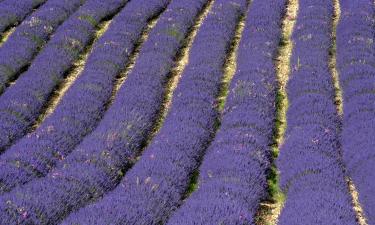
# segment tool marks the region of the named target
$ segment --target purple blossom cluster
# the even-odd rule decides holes
[[[286,1],[282,0],[254,0],[251,4],[239,48],[239,52],[237,57],[238,67],[230,86],[230,90],[221,122],[221,126],[213,142],[208,149],[200,168],[199,188],[187,200],[182,206],[171,218],[168,224],[253,224],[255,214],[258,208],[260,200],[267,195],[267,170],[270,164],[270,146],[272,142],[272,138],[275,116],[276,80],[276,74],[273,62],[276,54],[280,36],[280,21],[283,14]]]
[[[255,217],[261,202],[268,194],[267,176],[271,168],[273,138],[276,120],[277,80],[274,62],[280,42],[282,18],[286,12],[286,0],[0,0],[0,37],[12,28],[9,38],[0,47],[0,224],[176,224],[257,224]],[[375,6],[373,0],[339,0],[341,13],[336,35],[337,55],[334,51],[334,0],[298,0],[299,7],[297,21],[292,35],[293,47],[287,91],[289,103],[286,134],[276,164],[280,171],[280,185],[287,197],[278,220],[278,225],[323,225],[328,224],[357,225],[353,204],[345,178],[351,178],[359,194],[359,200],[368,224],[375,224],[375,156],[373,152],[375,127]],[[77,78],[61,98],[51,114],[39,123],[54,93],[58,91],[80,57],[88,51],[88,57]],[[236,73],[230,83],[224,110],[220,111],[222,95],[226,90],[227,75],[224,68],[234,48],[234,41],[245,16],[246,21],[239,45]],[[334,103],[335,96],[334,83],[329,66],[333,53],[336,57],[340,83],[343,93],[343,114],[341,118]],[[107,30],[94,42],[95,34],[101,23],[114,17]],[[188,45],[190,49],[187,65],[181,68],[179,63]],[[128,68],[124,83],[117,78]],[[198,173],[197,190],[190,191]],[[179,75],[176,89],[169,87]],[[134,67],[128,67],[136,57]],[[166,100],[173,94],[171,104]]]
[[[374,43],[375,33],[375,18],[374,20],[375,9],[374,2],[370,0],[356,1],[340,0],[341,14],[340,21],[337,28],[337,65],[339,72],[344,103],[343,128],[341,140],[343,151],[343,158],[347,167],[348,173],[355,185],[359,194],[359,201],[363,207],[365,215],[369,224],[375,224],[375,154],[373,149],[375,145],[375,96],[374,92],[375,88],[375,47]]]
[[[53,31],[83,4],[84,0],[72,0],[68,1],[54,0],[49,0],[34,13],[33,13],[18,26],[15,31],[0,49],[0,94],[4,91],[9,82],[15,79],[22,69],[26,67],[37,53],[48,40]]]
[[[27,71],[20,76],[14,85],[8,88],[0,98],[0,150],[7,148],[10,144],[24,135],[27,131],[30,125],[34,123],[54,89],[60,82],[75,60],[78,59],[79,55],[93,38],[96,25],[102,20],[118,11],[128,0],[110,0],[106,1],[98,0],[88,0],[84,5],[59,27],[49,42],[38,55]]]
[[[45,176],[57,163],[65,158],[83,138],[95,128],[105,111],[113,90],[116,77],[125,67],[143,31],[148,26],[148,21],[158,15],[168,1],[162,1],[166,3],[145,7],[141,7],[140,3],[130,3],[114,18],[106,32],[95,44],[82,73],[64,95],[54,111],[37,129],[20,140],[0,156],[0,193],[8,191],[14,187],[28,182],[37,177]]]
[[[203,23],[194,41],[190,51],[189,63],[182,74],[181,80],[175,90],[171,107],[161,129],[152,142],[146,149],[140,159],[125,176],[119,186],[99,201],[71,215],[63,224],[157,224],[166,221],[170,214],[180,204],[181,200],[189,185],[189,180],[213,134],[217,113],[215,101],[220,89],[220,85],[223,74],[222,68],[225,61],[227,52],[235,33],[235,29],[240,17],[245,12],[247,5],[245,0],[230,1],[224,0],[214,1],[211,11]],[[191,7],[191,2],[179,6],[187,8]],[[201,5],[202,0],[195,3]]]
[[[37,179],[21,187],[16,188],[0,197],[0,223],[9,224],[23,223],[28,224],[53,224],[65,217],[69,212],[73,211],[98,198],[116,186],[125,170],[132,164],[156,121],[158,113],[164,97],[164,87],[174,65],[174,60],[183,43],[185,37],[194,24],[196,18],[207,2],[200,0],[186,0],[182,1],[173,1],[162,15],[141,49],[135,66],[118,93],[113,104],[103,118],[96,129],[79,144],[72,153],[44,178]],[[165,0],[137,0],[129,3],[126,7],[131,7],[136,12],[154,10],[154,13],[158,12],[170,2]]]
[[[281,174],[281,187],[287,192],[287,198],[279,219],[279,225],[304,224],[331,224],[352,225],[356,224],[354,212],[351,203],[351,199],[344,178],[344,173],[339,161],[338,136],[337,132],[338,124],[338,118],[336,108],[334,104],[334,89],[333,80],[328,67],[332,28],[333,4],[330,0],[317,1],[313,0],[300,0],[297,21],[292,37],[294,45],[291,61],[291,73],[287,88],[289,107],[287,114],[287,121],[288,127],[286,133],[285,142],[281,148],[278,164]]]
[[[7,29],[14,25],[15,25],[20,22],[35,8],[47,1],[48,0],[0,0],[0,34],[1,34]]]

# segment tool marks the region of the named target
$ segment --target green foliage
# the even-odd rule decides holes
[[[198,186],[199,170],[195,170],[192,175],[191,178],[188,188],[187,193],[187,195],[189,195],[195,191],[196,189],[197,191]]]
[[[93,26],[96,26],[97,24],[97,22],[93,16],[88,14],[82,14],[84,15],[80,15],[79,18],[81,20],[85,21],[89,23]]]
[[[184,36],[179,30],[177,26],[173,26],[173,27],[168,28],[166,32],[169,36],[171,36],[175,38],[179,41],[181,41],[184,37]]]

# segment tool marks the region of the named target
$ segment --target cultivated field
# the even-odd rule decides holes
[[[239,224],[274,225],[375,225],[375,2],[371,0],[0,0],[0,224],[51,224],[198,225],[235,225]]]

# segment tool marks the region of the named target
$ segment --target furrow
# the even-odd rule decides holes
[[[237,63],[237,55],[240,42],[245,25],[246,17],[247,13],[239,17],[239,21],[236,26],[234,36],[229,48],[223,67],[223,79],[222,77],[219,93],[216,99],[215,105],[219,113],[223,113],[225,102],[229,92],[229,86],[232,79],[236,71]],[[199,161],[197,168],[193,172],[189,182],[189,186],[187,191],[183,198],[184,200],[188,198],[199,186],[198,180],[199,176],[199,170],[200,164],[202,161],[202,157]],[[215,129],[213,133],[216,134],[220,127],[220,118],[218,117],[216,121]],[[214,135],[213,135],[211,140],[208,142],[212,142]]]
[[[211,9],[214,2],[214,0],[208,0],[208,1],[202,10],[195,23],[193,27],[191,27],[188,35],[183,44],[176,57],[175,63],[176,65],[171,69],[170,73],[170,77],[166,85],[163,103],[160,109],[157,121],[153,128],[149,138],[144,145],[148,146],[152,139],[158,132],[162,126],[172,103],[172,98],[179,81],[186,67],[189,63],[189,53],[195,38],[204,20],[207,16]]]
[[[227,57],[225,61],[223,72],[223,78],[221,82],[221,86],[219,94],[217,98],[217,107],[218,111],[223,112],[224,108],[229,91],[229,87],[232,79],[235,74],[237,67],[237,59],[239,46],[240,42],[244,29],[247,16],[247,13],[240,17],[240,18],[236,28],[235,35],[229,48]],[[248,1],[249,6],[251,4],[251,0]],[[219,121],[218,119],[218,123],[220,123]]]
[[[358,191],[355,186],[352,180],[347,176],[346,179],[347,185],[348,183],[349,192],[351,193],[354,210],[356,214],[357,221],[359,225],[369,225],[362,206],[360,202],[359,201],[359,195]]]
[[[106,102],[106,108],[108,108],[112,105],[115,100],[117,94],[120,89],[126,80],[126,79],[131,72],[135,65],[137,59],[139,55],[142,44],[146,41],[147,41],[150,31],[154,28],[161,14],[161,13],[156,16],[150,19],[147,25],[147,26],[143,31],[138,41],[135,45],[135,47],[123,71],[116,78],[115,84],[112,90],[110,99],[109,100],[107,104]]]
[[[10,35],[14,32],[16,28],[14,27],[13,27],[9,29],[3,33],[4,34],[0,36],[1,38],[0,43],[0,47],[7,41]]]
[[[288,107],[288,99],[286,89],[287,84],[291,70],[290,62],[293,48],[293,42],[291,38],[294,28],[298,12],[298,0],[288,0],[286,10],[282,21],[281,36],[279,44],[277,56],[274,62],[278,81],[278,88],[276,98],[276,118],[274,132],[273,136],[274,142],[272,146],[272,164],[267,181],[268,185],[269,195],[267,199],[260,203],[260,207],[257,215],[256,222],[257,225],[273,225],[277,224],[279,216],[285,200],[285,196],[280,187],[279,180],[280,172],[276,166],[275,162],[280,152],[280,147],[282,146],[285,136],[285,132],[287,125],[286,115]]]
[[[336,65],[337,59],[336,55],[337,49],[336,39],[337,31],[337,26],[340,19],[340,15],[341,13],[339,0],[333,0],[334,6],[333,20],[332,27],[332,45],[330,49],[329,65],[330,71],[332,75],[335,91],[335,103],[337,107],[338,114],[341,118],[343,115],[343,102],[342,89],[340,86],[340,80],[338,71]]]

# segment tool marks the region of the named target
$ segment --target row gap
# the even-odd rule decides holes
[[[11,34],[13,34],[16,28],[17,27],[12,27],[8,29],[0,35],[0,47],[8,40]]]
[[[162,126],[170,108],[172,103],[173,94],[177,86],[183,72],[189,61],[190,50],[198,31],[209,12],[215,0],[209,0],[198,15],[196,20],[183,41],[181,48],[176,55],[174,62],[175,65],[171,69],[168,75],[167,81],[165,86],[164,95],[162,102],[161,108],[159,110],[155,124],[154,124],[149,136],[143,145],[143,149],[150,144],[151,141],[159,131]]]
[[[293,46],[293,42],[291,38],[295,25],[299,7],[299,3],[298,0],[288,0],[286,4],[286,10],[282,20],[281,35],[276,59],[274,61],[278,83],[276,98],[276,118],[273,136],[272,152],[271,167],[268,172],[267,180],[268,184],[268,198],[261,201],[255,220],[255,225],[272,225],[277,224],[279,216],[283,207],[286,197],[279,185],[279,172],[276,166],[276,160],[279,154],[280,148],[284,141],[284,138],[287,125],[287,118],[288,100],[286,88],[290,73],[290,63]]]
[[[158,12],[154,17],[150,18],[146,27],[142,32],[142,33],[140,37],[137,41],[134,48],[133,52],[130,55],[127,63],[126,64],[124,69],[119,74],[116,78],[116,80],[113,88],[111,94],[111,96],[108,102],[105,106],[106,111],[111,105],[112,105],[115,99],[118,92],[124,83],[126,79],[133,69],[135,65],[137,59],[139,55],[141,49],[143,45],[147,40],[151,30],[154,28],[162,12]]]

